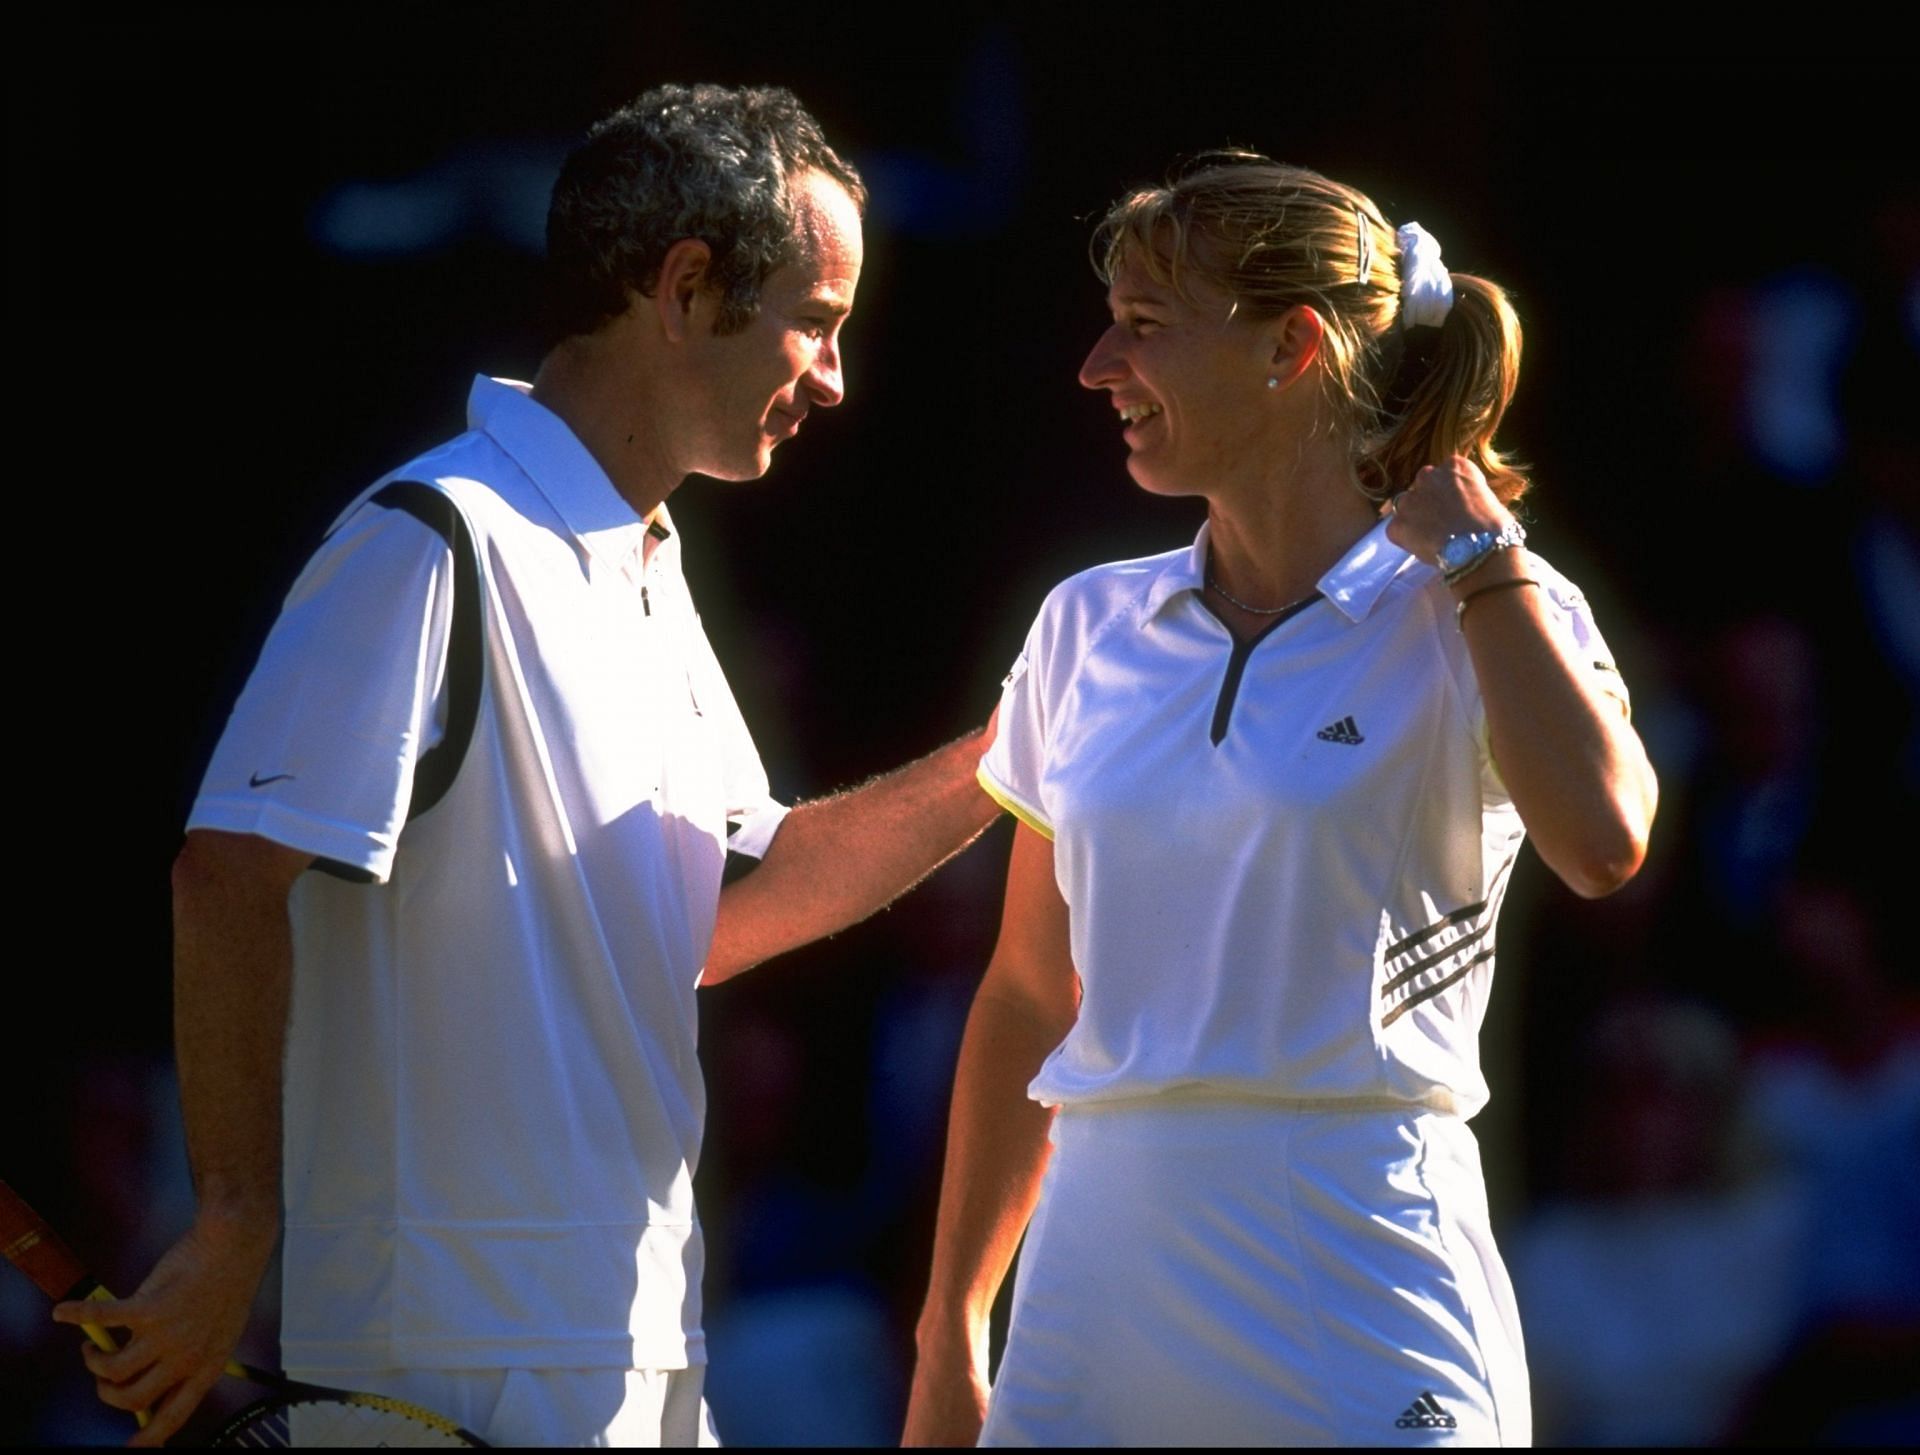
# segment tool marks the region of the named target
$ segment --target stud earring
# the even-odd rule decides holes
[[[1277,376],[1269,376],[1266,381],[1266,387],[1269,389],[1277,389],[1279,381]]]

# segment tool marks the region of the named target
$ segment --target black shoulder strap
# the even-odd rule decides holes
[[[383,508],[404,510],[434,530],[448,544],[454,559],[454,592],[446,665],[449,710],[442,740],[418,758],[407,816],[408,822],[434,807],[451,787],[466,754],[477,719],[483,683],[485,649],[483,604],[477,546],[463,514],[447,494],[420,481],[398,480],[383,486],[370,500]],[[365,870],[325,858],[315,858],[313,869],[353,883],[371,883],[374,877]]]
[[[409,821],[433,808],[451,787],[465,757],[478,716],[484,669],[484,622],[477,546],[462,512],[445,493],[420,481],[402,480],[389,483],[370,498],[382,508],[403,510],[438,532],[452,550],[455,571],[451,626],[446,661],[448,708],[444,737],[417,760],[408,817]]]

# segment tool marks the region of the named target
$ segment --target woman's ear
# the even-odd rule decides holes
[[[1269,348],[1269,377],[1272,387],[1284,389],[1299,379],[1316,361],[1324,339],[1325,324],[1320,314],[1309,305],[1297,305],[1272,320],[1267,329]]]

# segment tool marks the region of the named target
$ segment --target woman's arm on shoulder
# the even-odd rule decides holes
[[[1528,579],[1529,559],[1519,551],[1504,552],[1451,590],[1457,603],[1470,602],[1460,618],[1487,716],[1489,742],[1495,765],[1542,860],[1577,894],[1593,899],[1615,892],[1634,876],[1644,859],[1658,798],[1657,779],[1622,698],[1605,691],[1597,671],[1580,657],[1554,617],[1554,607],[1544,588],[1502,584]]]
[[[1634,876],[1644,859],[1658,797],[1655,773],[1621,699],[1604,690],[1600,676],[1568,639],[1541,577],[1523,548],[1497,550],[1449,588],[1483,702],[1494,763],[1541,858],[1575,893],[1594,899],[1614,892]],[[1511,518],[1472,463],[1457,456],[1443,466],[1427,467],[1398,499],[1387,533],[1395,543],[1430,561],[1447,535],[1474,529],[1498,529]]]
[[[991,1310],[1037,1201],[1050,1150],[1047,1139],[1052,1113],[1028,1099],[1027,1087],[1046,1057],[1062,1042],[1077,1016],[1080,988],[1070,955],[1067,907],[1054,878],[1052,842],[1022,822],[1016,827],[999,939],[969,1016],[956,1073],[929,1289],[917,1332],[919,1353],[903,1441],[907,1445],[973,1445],[981,1429],[988,1387],[988,1329]]]

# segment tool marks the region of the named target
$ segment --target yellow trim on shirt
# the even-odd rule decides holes
[[[983,763],[977,770],[976,779],[986,793],[1021,822],[1050,841],[1054,840],[1054,833],[1051,827],[1030,808],[1021,802],[989,775]]]

